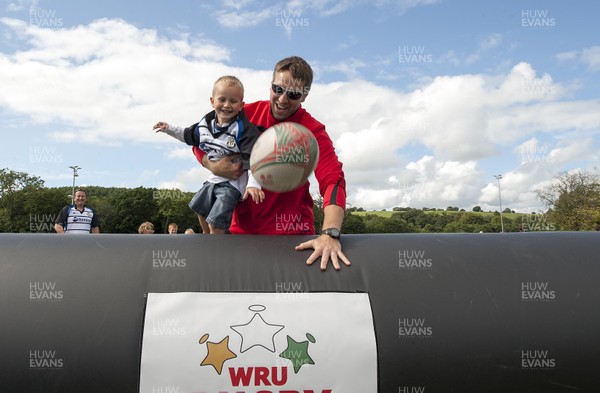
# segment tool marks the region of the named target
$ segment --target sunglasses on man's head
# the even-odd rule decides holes
[[[298,100],[302,97],[303,93],[301,92],[287,90],[284,88],[278,85],[274,84],[272,84],[272,91],[277,95],[281,95],[286,92],[287,97],[291,100]]]

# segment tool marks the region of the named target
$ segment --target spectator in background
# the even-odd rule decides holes
[[[189,228],[185,230],[184,234],[195,234],[195,231],[191,228]]]
[[[153,234],[154,232],[154,226],[151,222],[147,222],[147,221],[141,224],[138,229],[138,233],[143,234]]]
[[[100,233],[99,225],[99,221],[92,208],[85,205],[87,197],[86,192],[81,189],[75,190],[74,200],[74,204],[65,206],[60,212],[55,222],[54,228],[57,233],[78,234]]]
[[[170,223],[168,226],[168,234],[177,234],[178,232],[178,225],[175,223]]]

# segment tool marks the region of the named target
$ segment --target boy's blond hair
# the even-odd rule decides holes
[[[229,75],[226,75],[219,78],[214,82],[212,94],[214,95],[216,86],[220,84],[221,84],[228,87],[236,87],[240,89],[242,94],[242,99],[244,95],[244,87],[242,83],[237,77]]]

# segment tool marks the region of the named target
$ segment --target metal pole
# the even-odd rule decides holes
[[[497,179],[498,182],[499,198],[500,213],[501,223],[501,229],[502,233],[504,233],[503,216],[501,198],[501,189],[500,180],[502,179],[502,175],[501,174],[493,176]]]
[[[71,197],[72,199],[72,203],[70,204],[74,205],[74,201],[75,185],[75,179],[78,175],[77,170],[82,169],[78,166],[76,165],[74,166],[69,166],[73,171],[73,176],[72,191]]]

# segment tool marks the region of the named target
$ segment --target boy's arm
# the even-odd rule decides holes
[[[265,195],[261,188],[261,186],[256,180],[250,171],[248,171],[248,181],[246,189],[244,195],[242,199],[245,200],[249,195],[256,204],[264,202]]]
[[[255,178],[251,172],[252,171],[248,171],[248,180],[247,187],[251,187],[256,188],[260,190],[261,189],[261,185],[260,184]]]
[[[196,130],[198,123],[196,123],[189,127],[185,128],[175,125],[171,125],[165,122],[158,122],[153,129],[157,132],[163,132],[177,139],[182,142],[187,144],[191,146],[199,146],[199,137],[196,132]]]

